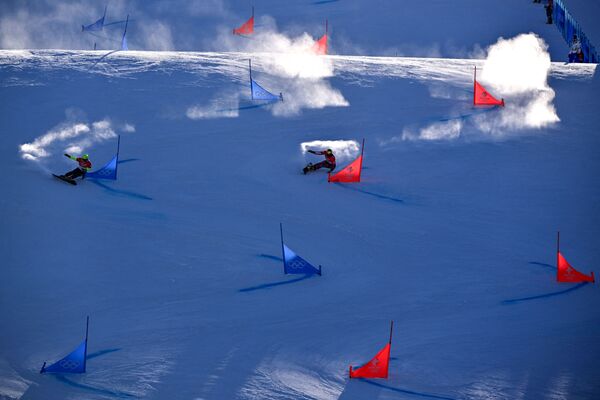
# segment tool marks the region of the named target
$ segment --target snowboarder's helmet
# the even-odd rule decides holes
[[[83,154],[81,158],[85,160],[89,159],[89,155],[87,154]]]
[[[327,148],[326,153],[330,155],[334,153],[333,152],[332,149],[328,149]]]

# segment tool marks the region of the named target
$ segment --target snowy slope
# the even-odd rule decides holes
[[[127,37],[130,50],[222,51],[235,49],[241,44],[225,47],[225,40],[231,36],[231,30],[248,19],[254,5],[257,31],[273,29],[292,37],[305,33],[317,38],[324,33],[327,18],[331,37],[330,50],[336,54],[469,58],[482,56],[481,51],[501,37],[512,37],[521,33],[533,32],[543,36],[549,45],[552,60],[565,60],[569,48],[553,25],[545,25],[546,15],[542,5],[520,0],[489,1],[471,0],[450,1],[444,0],[411,1],[383,0],[372,2],[361,0],[220,0],[154,0],[150,1],[128,0],[113,0],[108,3],[106,23],[113,23],[131,16]],[[77,3],[57,1],[37,1],[33,2],[1,2],[0,7],[0,47],[7,49],[35,48],[92,49],[95,42],[99,49],[113,49],[120,44],[122,24],[109,25],[101,35],[80,32],[82,24],[92,23],[103,15],[105,3],[82,1]],[[593,30],[598,7],[588,0],[568,0],[569,5],[586,30]]]
[[[600,85],[595,66],[552,64],[547,82],[556,95],[551,101],[560,120],[540,128],[504,122],[515,109],[496,110],[471,117],[472,66],[486,67],[484,60],[349,56],[314,57],[236,52],[209,53],[123,52],[95,64],[104,51],[0,51],[1,118],[0,163],[7,174],[2,175],[0,269],[0,398],[47,399],[147,398],[152,399],[590,399],[598,396],[600,314],[598,286],[555,283],[555,230],[561,229],[561,250],[582,272],[598,271],[600,224],[597,93]],[[338,139],[340,167],[357,155],[350,141],[366,140],[363,183],[351,185],[328,184],[325,172],[302,176],[301,166],[318,158],[302,153],[302,143]],[[98,167],[114,155],[117,134],[121,135],[119,177],[116,182],[85,181],[74,188],[49,176],[74,167],[61,153],[82,148]],[[63,356],[83,339],[85,315],[91,315],[88,372],[81,376],[39,375],[40,364]],[[348,366],[364,363],[386,343],[390,319],[396,323],[389,380],[348,380]],[[323,265],[323,277],[284,276],[278,223],[283,222],[286,244],[309,261]],[[284,92],[284,103],[254,109],[248,99],[247,58],[253,57],[254,78],[275,92]],[[407,135],[447,121],[464,121],[459,135],[433,141]],[[522,98],[504,88],[508,103]]]

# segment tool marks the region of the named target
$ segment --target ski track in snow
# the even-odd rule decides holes
[[[227,368],[234,357],[239,348],[235,347],[227,352],[227,353],[214,369],[212,373],[208,377],[203,384],[201,391],[203,396],[207,396],[211,394],[213,390],[221,378],[223,373]],[[199,397],[200,399],[204,397]]]
[[[265,399],[282,400],[290,398],[312,400],[333,400],[338,398],[343,390],[345,383],[341,376],[321,376],[308,362],[307,365],[293,364],[283,360],[278,360],[277,356],[273,359],[264,360],[256,369],[251,377],[239,391],[239,396],[243,399]],[[333,364],[323,370],[332,371],[344,371],[345,365],[341,363],[332,363],[322,359],[317,361],[318,365]]]
[[[209,81],[212,75],[221,75],[232,81],[242,84],[247,83],[247,71],[248,59],[253,59],[253,68],[269,75],[262,67],[280,55],[276,53],[165,52],[135,51],[120,52],[113,54],[102,62],[96,64],[104,52],[98,51],[36,50],[0,50],[0,66],[14,68],[18,70],[33,68],[49,71],[67,69],[94,74],[99,74],[113,77],[130,78],[139,73],[152,71],[170,73],[176,70],[193,73],[196,80],[194,84],[201,86]],[[408,79],[433,83],[453,83],[457,85],[471,87],[473,74],[473,66],[482,67],[485,60],[428,58],[355,56],[332,55],[330,56],[317,56],[333,63],[336,75],[358,85],[369,86],[370,79],[385,77]],[[592,79],[597,64],[566,64],[553,61],[550,76],[559,79]],[[22,85],[42,85],[43,82],[10,78],[1,82],[2,87]]]
[[[10,366],[6,360],[0,359],[0,399],[19,399],[27,390],[32,383],[22,377],[15,371]]]
[[[263,76],[269,76],[264,67],[276,54],[165,52],[120,52],[112,54],[100,63],[94,65],[105,52],[79,51],[24,51],[0,51],[0,63],[6,77],[0,83],[1,87],[36,86],[45,85],[43,73],[26,79],[11,76],[11,71],[20,72],[30,69],[48,72],[69,71],[122,79],[136,79],[137,74],[152,72],[168,75],[177,72],[189,73],[189,86],[222,86],[224,81],[247,85],[247,60],[252,56],[254,68]],[[8,362],[0,359],[0,398],[16,399],[31,391],[47,389],[46,383],[63,385],[74,393],[69,398],[85,398],[89,399],[150,397],[157,392],[160,382],[175,370],[177,355],[171,346],[150,341],[139,346],[149,349],[147,353],[116,351],[109,356],[94,360],[95,368],[81,377],[63,377],[45,376],[40,379],[35,370],[49,354],[37,355],[29,364],[32,369],[20,374],[12,369]],[[241,386],[236,386],[237,396],[244,399],[337,399],[346,387],[347,359],[364,359],[347,355],[344,361],[336,355],[324,360],[316,351],[292,352],[273,352],[257,364]],[[346,56],[325,56],[334,66],[335,76],[352,85],[368,86],[383,78],[407,79],[430,84],[471,88],[473,65],[482,66],[484,60]],[[500,398],[526,398],[530,376],[515,376],[508,370],[466,374],[470,379],[477,375],[478,381],[471,383],[455,381],[461,392],[469,398],[493,399]],[[216,398],[221,386],[230,385],[226,371],[234,365],[239,348],[234,347],[215,363],[206,380],[198,383],[199,398]],[[553,62],[550,75],[554,79],[587,80],[593,77],[597,65],[590,64],[568,65]],[[345,191],[366,198],[384,200],[383,207],[404,202],[412,193],[392,197],[374,192],[372,184],[363,188],[339,185],[331,186],[334,193]],[[566,398],[572,392],[575,379],[569,374],[554,374],[545,392],[548,399]],[[381,393],[397,393],[408,398],[448,398],[443,395],[427,395],[431,390],[418,391],[406,381],[407,373],[400,384],[386,381]],[[97,183],[109,193],[123,197],[152,198]],[[245,291],[253,291],[258,298],[266,292],[257,290],[272,285],[268,276],[255,279],[262,285],[247,287]],[[153,309],[159,316],[188,299],[177,299]],[[533,301],[513,307],[503,307],[500,312],[518,310],[543,303]],[[61,346],[47,346],[56,349],[58,358],[65,349]],[[521,302],[540,297],[535,296],[510,300]],[[369,232],[357,234],[366,242]],[[189,264],[201,264],[203,260],[192,259]],[[349,221],[347,234],[355,229]],[[443,303],[434,291],[433,300]],[[357,147],[347,157],[353,157],[358,151]],[[445,93],[436,90],[435,95],[443,97]],[[262,253],[261,258],[277,258]],[[440,377],[435,376],[435,384],[440,383]],[[237,261],[236,257],[231,257],[231,264]],[[375,347],[369,342],[369,352]],[[427,379],[434,374],[423,374]],[[461,374],[459,365],[455,374]]]

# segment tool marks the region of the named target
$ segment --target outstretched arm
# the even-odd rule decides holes
[[[308,152],[314,154],[318,155],[322,155],[325,154],[325,151],[320,151],[308,150]]]
[[[77,158],[65,153],[64,155],[69,158],[73,160],[77,160]]]

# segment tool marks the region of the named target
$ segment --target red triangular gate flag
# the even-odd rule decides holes
[[[476,68],[475,66],[474,85],[474,93],[473,104],[476,105],[505,106],[503,99],[499,100],[490,94],[482,85],[477,82],[476,77]]]
[[[248,35],[253,33],[254,29],[254,7],[252,10],[252,15],[249,20],[242,25],[238,28],[233,29],[233,34],[242,35]]]
[[[364,148],[365,142],[363,138],[360,156],[350,164],[335,174],[334,175],[328,174],[328,182],[341,182],[345,183],[356,182],[360,182],[362,168],[362,164]]]
[[[474,105],[493,105],[504,106],[504,100],[498,100],[491,95],[486,89],[477,82],[475,84]]]
[[[349,374],[350,378],[382,378],[387,379],[388,377],[389,364],[393,327],[393,321],[391,321],[390,331],[390,335],[388,343],[385,347],[378,352],[376,356],[367,363],[355,369],[351,366],[349,368]]]
[[[557,273],[557,281],[560,282],[578,283],[579,282],[595,282],[594,273],[592,272],[590,276],[584,274],[578,271],[572,267],[559,251],[557,256],[558,260]]]
[[[328,39],[327,34],[325,34],[318,40],[316,42],[313,47],[313,51],[318,55],[326,55],[327,53],[327,49],[328,45],[327,40]]]
[[[352,182],[360,182],[361,171],[362,167],[362,162],[363,156],[361,155],[355,160],[350,164],[335,174],[328,176],[328,182],[343,182],[347,183]]]
[[[388,343],[374,358],[364,365],[354,370],[351,365],[349,371],[350,378],[383,378],[387,379],[388,375],[390,353],[391,347],[391,343]]]
[[[328,50],[328,23],[326,19],[326,32],[321,38],[317,40],[313,46],[313,52],[318,55],[326,55]]]

